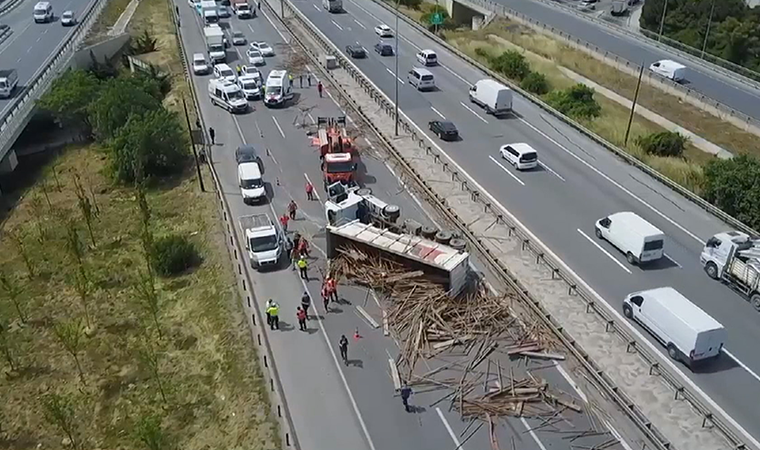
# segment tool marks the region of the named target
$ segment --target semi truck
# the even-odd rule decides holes
[[[217,25],[210,25],[205,27],[204,28],[204,34],[206,42],[209,59],[216,63],[226,61],[226,54],[224,34],[221,28]]]
[[[240,217],[239,222],[244,238],[249,260],[252,268],[259,270],[269,267],[274,269],[278,266],[283,250],[283,238],[280,231],[267,214],[254,214]]]
[[[238,18],[245,19],[255,16],[255,12],[246,0],[232,0],[231,4],[233,11]]]
[[[720,280],[744,296],[756,310],[760,313],[760,240],[751,238],[745,233],[737,231],[729,231],[716,234],[707,241],[700,255],[700,261],[707,275],[716,280]]]

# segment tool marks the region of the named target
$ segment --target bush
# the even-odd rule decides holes
[[[84,126],[89,128],[88,106],[99,96],[102,86],[100,80],[91,73],[83,70],[68,70],[55,80],[54,80],[50,90],[41,97],[37,104],[43,109],[50,112],[65,125]]]
[[[520,84],[521,88],[526,90],[537,95],[541,95],[545,94],[550,91],[548,82],[546,78],[542,73],[536,72],[530,72],[522,81]]]
[[[162,105],[156,95],[160,95],[160,89],[157,84],[151,85],[146,79],[134,77],[120,77],[109,81],[96,99],[88,106],[89,120],[98,139],[103,142],[115,137],[119,129],[124,126],[132,115],[141,115],[147,112],[161,109]]]
[[[179,274],[190,268],[200,264],[200,256],[194,244],[188,240],[185,236],[177,234],[160,237],[154,242],[151,254],[151,262],[157,273],[163,276],[170,276]]]
[[[663,132],[653,133],[646,136],[639,137],[635,142],[648,154],[666,157],[681,157],[688,139],[676,132],[664,131]]]
[[[475,55],[485,59],[490,62],[492,56],[488,50],[486,48],[482,47],[476,47],[474,51]]]
[[[135,38],[130,46],[130,51],[133,55],[137,55],[154,52],[158,50],[157,40],[150,31],[146,29],[140,35]]]
[[[508,77],[517,80],[521,80],[527,76],[531,72],[529,63],[526,60],[522,54],[516,51],[511,50],[503,53],[497,57],[492,59],[491,64],[494,70],[496,70],[502,73]]]
[[[760,160],[747,155],[741,155],[725,160],[716,159],[707,164],[704,171],[705,178],[704,183],[704,198],[727,213],[733,216],[756,230],[760,225]]]
[[[414,10],[419,10],[421,6],[423,1],[421,0],[399,0],[400,4]]]
[[[601,113],[601,107],[593,97],[594,90],[582,84],[578,84],[565,90],[554,91],[548,94],[546,100],[549,104],[560,112],[573,118],[590,119],[598,117]]]

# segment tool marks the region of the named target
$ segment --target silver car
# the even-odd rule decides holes
[[[194,74],[199,75],[204,75],[209,73],[210,68],[207,62],[204,54],[200,53],[194,53],[192,61],[192,69]]]
[[[231,33],[232,37],[232,41],[233,45],[246,45],[246,38],[244,34],[240,31],[233,30]]]

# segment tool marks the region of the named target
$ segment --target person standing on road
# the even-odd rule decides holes
[[[270,308],[276,305],[272,298],[266,301],[265,310],[267,321],[267,325],[271,325],[272,321]]]
[[[301,307],[305,312],[307,319],[308,317],[308,311],[311,305],[311,300],[310,296],[308,292],[304,292],[304,293],[301,299]]]
[[[297,262],[297,265],[300,273],[300,277],[305,280],[309,282],[308,273],[308,264],[306,260],[302,255]]]
[[[280,218],[280,222],[283,230],[286,234],[288,231],[288,227],[289,217],[287,214],[283,214]]]
[[[297,309],[296,316],[299,324],[299,328],[302,332],[307,330],[306,326],[306,322],[307,316],[305,311],[299,306]]]
[[[339,348],[341,356],[342,359],[345,365],[348,365],[348,360],[347,356],[348,348],[348,341],[345,335],[342,335],[339,342]]]
[[[298,253],[300,257],[308,257],[309,255],[309,244],[307,240],[303,237],[302,236],[299,240]]]
[[[317,84],[317,88],[320,99],[322,97],[323,87],[323,86],[320,80]]]
[[[279,306],[274,302],[267,310],[268,315],[271,317],[270,324],[270,329],[275,331],[275,329],[279,330]]]
[[[309,181],[307,181],[305,186],[305,190],[307,195],[307,200],[311,201],[315,200],[314,193],[314,188],[313,184]]]
[[[209,136],[211,140],[211,144],[214,145],[215,145],[215,132],[214,128],[210,127],[209,128]]]
[[[257,3],[257,10],[261,11],[260,10],[261,8],[261,4],[260,0]]]
[[[323,305],[326,313],[330,313],[329,306],[329,294],[328,294],[326,286],[325,287],[324,283],[321,289],[321,296],[323,301]]]
[[[303,88],[303,74],[300,74],[299,77],[300,88]]]
[[[332,276],[328,276],[325,281],[326,286],[328,295],[330,300],[334,302],[338,302],[337,283],[336,279]]]
[[[291,200],[287,207],[288,213],[290,217],[291,220],[295,220],[296,214],[298,207],[294,200]]]
[[[406,384],[401,388],[400,393],[403,405],[406,411],[407,412],[411,412],[411,408],[408,402],[410,397],[412,394],[412,389]]]

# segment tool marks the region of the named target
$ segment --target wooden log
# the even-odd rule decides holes
[[[560,354],[547,353],[545,352],[541,353],[530,351],[521,351],[518,355],[534,358],[554,360],[565,360],[565,356]]]

